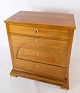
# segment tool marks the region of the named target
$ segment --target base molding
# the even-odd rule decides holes
[[[26,78],[35,80],[40,81],[47,83],[53,84],[56,85],[61,86],[62,89],[69,89],[69,84],[65,81],[58,80],[54,80],[47,78],[42,77],[31,74],[26,72],[14,69],[13,68],[10,74],[10,76],[17,77],[18,76]]]

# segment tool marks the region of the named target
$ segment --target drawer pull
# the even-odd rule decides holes
[[[39,68],[39,65],[35,66],[38,68]]]
[[[38,53],[35,55],[38,56],[40,54]]]
[[[37,42],[38,42],[37,38],[36,41]]]
[[[35,33],[38,33],[38,29],[36,29]]]

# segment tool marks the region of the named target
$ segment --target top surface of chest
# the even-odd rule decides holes
[[[41,12],[37,12],[23,11],[19,11],[19,12],[15,14],[6,20],[4,21],[7,23],[15,23],[24,24],[33,25],[31,24],[36,25],[38,25],[43,26],[43,25],[55,27],[62,27],[71,29],[75,29],[76,27],[75,26],[74,15],[73,14],[69,14],[57,13],[51,13]]]

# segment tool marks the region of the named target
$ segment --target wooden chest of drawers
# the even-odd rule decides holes
[[[69,88],[69,78],[68,80],[69,74],[69,66],[70,58],[72,43],[73,35],[75,27],[74,16],[71,14],[50,13],[39,12],[20,11],[14,15],[6,20],[5,21],[7,29],[8,36],[10,48],[12,60],[13,68],[11,72],[11,75],[20,76],[32,79],[46,82],[61,86],[67,88]]]

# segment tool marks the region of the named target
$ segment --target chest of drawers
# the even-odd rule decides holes
[[[69,88],[69,66],[71,50],[73,37],[74,29],[76,28],[75,25],[74,16],[71,14],[50,13],[39,12],[20,11],[14,15],[6,20],[5,20],[8,36],[10,48],[11,53],[12,61],[13,68],[10,74],[12,75],[19,76],[32,79],[46,82],[57,85],[67,88]]]

